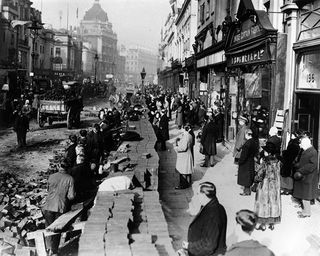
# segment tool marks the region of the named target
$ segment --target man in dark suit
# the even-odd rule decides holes
[[[161,146],[161,150],[166,150],[166,141],[169,140],[169,120],[167,116],[167,112],[164,108],[163,110],[162,108],[161,115],[159,122],[159,128],[160,138]]]
[[[94,128],[93,131],[90,131],[87,136],[87,145],[88,155],[88,159],[91,163],[95,163],[97,167],[98,165],[101,157],[103,153],[103,138],[101,133],[99,124],[94,124]]]
[[[198,197],[201,207],[200,211],[195,217],[189,226],[188,233],[188,241],[182,244],[183,249],[179,250],[180,255],[185,255],[185,251],[187,251],[189,256],[216,256],[220,254],[224,254],[226,247],[227,216],[224,207],[219,202],[216,196],[216,188],[214,184],[210,182],[204,182],[199,185]]]

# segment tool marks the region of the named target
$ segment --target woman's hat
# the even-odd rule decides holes
[[[240,115],[238,119],[239,121],[242,120],[246,122],[250,121],[245,117],[241,115]]]
[[[265,146],[262,146],[263,150],[271,154],[272,155],[276,153],[276,147],[273,143],[267,142]]]

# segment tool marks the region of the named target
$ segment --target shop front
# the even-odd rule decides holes
[[[295,1],[299,7],[299,17],[297,42],[293,44],[293,49],[295,52],[296,65],[295,70],[295,82],[293,98],[291,128],[292,131],[302,130],[307,131],[310,133],[313,145],[319,152],[320,146],[320,41],[319,26],[320,18],[319,14],[320,0],[314,1]],[[320,161],[320,154],[317,155]]]
[[[223,93],[226,87],[225,84],[225,69],[226,65],[225,58],[225,53],[223,49],[214,53],[212,53],[197,60],[197,77],[199,80],[199,96],[208,108],[212,108],[215,109],[219,108],[223,108],[223,98],[224,94]]]
[[[227,83],[228,85],[227,96],[229,100],[228,104],[227,115],[229,119],[226,124],[228,126],[227,135],[230,140],[234,139],[237,129],[237,120],[240,115],[246,116],[249,120],[254,133],[260,138],[264,138],[268,136],[268,131],[274,118],[277,109],[273,107],[283,100],[276,92],[276,67],[277,31],[272,26],[269,20],[267,13],[263,11],[257,11],[253,9],[246,9],[246,5],[240,5],[237,15],[238,21],[234,24],[228,39],[226,51],[227,67]]]
[[[292,130],[294,131],[301,130],[308,131],[311,135],[314,147],[318,150],[320,147],[320,130],[319,132],[320,124],[320,54],[320,41],[317,45],[312,46],[314,47],[302,48],[297,47],[301,44],[297,44],[295,49],[296,51],[296,83],[294,97],[293,115]]]

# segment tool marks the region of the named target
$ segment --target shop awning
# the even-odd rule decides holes
[[[253,49],[258,48],[266,44],[266,41],[265,40],[258,42],[254,43],[242,48],[243,49],[238,50],[237,48],[233,50],[229,51],[224,54],[229,55],[237,55],[242,54]]]

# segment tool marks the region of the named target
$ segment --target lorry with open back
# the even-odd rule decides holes
[[[39,96],[39,100],[37,117],[38,125],[42,128],[47,122],[50,126],[55,121],[67,121],[67,128],[69,129],[80,126],[80,115],[83,108],[83,101],[81,93],[82,85],[75,81],[73,81],[63,83],[63,86],[58,87],[54,88]]]

